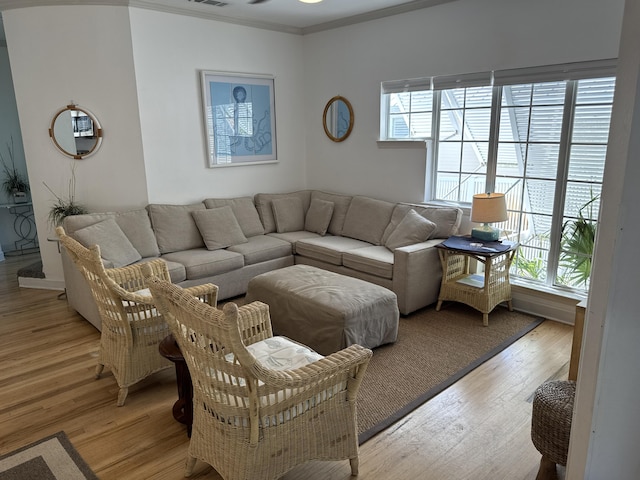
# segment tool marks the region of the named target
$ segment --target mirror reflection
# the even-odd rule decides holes
[[[354,113],[350,102],[345,98],[341,96],[334,96],[326,105],[323,116],[323,124],[326,135],[334,142],[340,142],[345,140],[350,134],[353,128],[354,120]]]
[[[102,130],[96,118],[89,112],[85,109],[76,105],[68,105],[54,115],[49,132],[49,134],[56,147],[64,154],[76,159],[82,159],[94,153],[100,145],[102,140]]]

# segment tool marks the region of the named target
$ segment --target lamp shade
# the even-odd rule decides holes
[[[471,221],[478,223],[492,223],[506,221],[508,218],[505,197],[504,193],[484,193],[474,195],[472,202]]]

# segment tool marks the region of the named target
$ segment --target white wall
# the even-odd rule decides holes
[[[54,198],[43,185],[44,180],[59,196],[66,196],[72,163],[76,165],[76,199],[94,211],[113,210],[146,205],[147,193],[134,74],[128,9],[124,7],[82,6],[25,8],[4,11],[3,16],[29,175],[44,271],[48,282],[63,284],[63,274],[57,246],[46,239],[54,235],[46,219]],[[87,108],[96,116],[104,128],[104,141],[99,151],[88,159],[77,161],[64,156],[55,148],[48,134],[53,114],[72,101]]]
[[[186,203],[210,197],[225,197],[249,195],[259,192],[280,192],[300,189],[305,187],[305,129],[303,112],[304,92],[302,40],[300,36],[263,30],[190,17],[132,8],[131,13],[131,26],[149,196],[151,203]],[[216,168],[206,168],[207,159],[201,99],[200,70],[267,74],[274,75],[278,164]]]
[[[579,372],[568,468],[568,479],[640,479],[640,459],[637,454],[640,441],[640,385],[638,378],[640,326],[636,296],[639,284],[640,258],[637,253],[637,242],[640,235],[637,206],[640,201],[640,193],[637,187],[640,176],[640,53],[637,46],[640,41],[640,3],[628,0],[625,10],[611,129],[606,165],[601,208],[608,214],[601,215],[586,319],[586,327]]]
[[[339,191],[373,195],[391,200],[420,201],[424,199],[424,149],[379,148],[376,143],[379,131],[379,91],[381,81],[436,75],[454,74],[616,57],[624,0],[526,0],[461,0],[379,20],[305,36],[305,63],[308,188],[329,188]],[[323,108],[328,100],[339,93],[352,101],[355,112],[355,125],[351,136],[343,143],[335,144],[325,137],[321,124]]]

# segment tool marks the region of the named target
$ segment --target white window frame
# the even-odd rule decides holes
[[[503,87],[509,85],[527,84],[615,77],[617,59],[608,59],[596,61],[516,69],[450,76],[437,76],[388,82],[382,82],[381,90],[380,140],[386,141],[414,143],[427,141],[428,146],[427,155],[427,178],[425,178],[425,201],[442,201],[435,196],[437,178],[438,138],[440,114],[440,92],[444,90],[467,87],[481,86],[493,88],[492,114],[489,154],[490,159],[486,171],[486,191],[493,191],[496,179],[497,152],[498,140],[494,126],[498,121]],[[433,117],[431,133],[430,137],[394,138],[388,137],[389,101],[389,93],[416,92],[429,89],[434,90],[432,111]],[[546,280],[542,281],[540,286],[577,291],[582,289],[560,286],[555,282],[560,252],[559,233],[563,220],[565,188],[560,198],[556,198],[552,217],[554,241],[549,245]],[[568,82],[567,87],[568,92],[564,102],[565,118],[563,127],[561,150],[567,149],[568,135],[572,127],[576,82]],[[569,160],[566,155],[560,161],[557,180],[567,185],[566,171]],[[456,203],[462,207],[469,208],[470,204],[466,202]],[[572,114],[567,119],[567,113]]]

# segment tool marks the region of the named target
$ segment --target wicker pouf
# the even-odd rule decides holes
[[[531,435],[533,443],[538,451],[542,454],[542,463],[566,465],[571,427],[573,408],[576,385],[574,381],[551,381],[543,384],[537,388],[534,395],[533,404]]]

